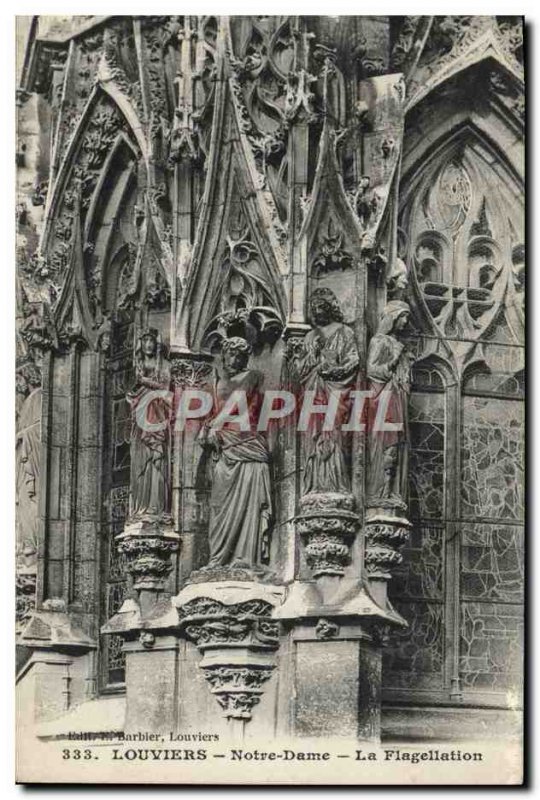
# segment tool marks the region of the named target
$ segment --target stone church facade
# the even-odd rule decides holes
[[[21,718],[46,736],[91,730],[222,730],[245,735],[348,736],[362,740],[511,735],[518,732],[523,653],[524,87],[521,17],[132,17],[35,17],[28,30],[18,92],[17,207],[17,570],[18,690]],[[262,387],[320,394],[388,391],[400,433],[312,429],[304,436],[284,418],[264,433],[211,435],[203,422],[142,432],[135,419],[149,392],[163,391],[152,421],[176,421],[185,391],[199,389],[225,400],[235,386],[252,393]]]

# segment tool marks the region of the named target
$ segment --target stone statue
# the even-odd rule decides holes
[[[368,351],[367,377],[372,395],[370,400],[368,425],[369,441],[368,504],[377,505],[379,500],[396,501],[400,505],[406,502],[408,474],[408,448],[409,444],[407,407],[410,390],[410,377],[411,357],[407,352],[403,343],[399,341],[398,335],[407,325],[410,314],[409,304],[395,299],[386,305],[376,333],[371,340]],[[381,402],[385,402],[384,420],[377,420],[401,426],[401,430],[377,430],[376,422]]]
[[[130,521],[142,520],[149,521],[169,515],[170,509],[169,448],[170,439],[169,422],[169,408],[165,399],[155,397],[149,402],[148,393],[157,390],[169,390],[169,376],[163,357],[163,349],[158,331],[152,327],[141,331],[135,351],[135,385],[126,397],[132,411]],[[149,430],[140,424],[139,415],[151,425]],[[143,414],[140,405],[143,401],[148,402]],[[161,423],[161,430],[152,430],[151,427]]]
[[[233,337],[225,340],[222,347],[223,376],[216,380],[214,404],[217,413],[201,430],[198,441],[206,451],[212,454],[214,461],[210,502],[209,540],[210,554],[209,568],[236,564],[242,566],[259,566],[269,562],[270,528],[273,514],[269,463],[270,455],[265,437],[256,430],[263,380],[263,374],[247,367],[252,348],[245,339]],[[224,423],[222,427],[212,425],[228,398],[235,391],[245,392],[250,418],[250,431],[241,431],[236,423]]]
[[[345,461],[343,444],[340,429],[342,422],[348,418],[348,393],[354,384],[359,364],[359,354],[354,334],[350,327],[343,322],[343,315],[337,298],[329,288],[318,288],[313,291],[310,300],[310,316],[314,329],[307,334],[299,350],[292,356],[293,366],[306,391],[315,391],[315,403],[326,404],[333,393],[341,393],[341,400],[333,431],[322,431],[324,416],[313,414],[303,482],[303,493],[318,492],[329,492],[348,493],[351,487],[350,475]]]

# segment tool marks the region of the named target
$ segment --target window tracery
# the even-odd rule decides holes
[[[416,303],[415,333],[411,336],[417,356],[409,408],[411,444],[410,491],[412,534],[390,591],[391,601],[410,624],[384,658],[384,684],[394,698],[407,699],[409,688],[430,690],[421,701],[444,697],[455,702],[479,692],[487,703],[505,707],[508,689],[515,689],[520,671],[523,576],[523,474],[524,452],[522,320],[524,279],[523,212],[517,200],[517,185],[503,163],[484,142],[465,131],[434,151],[402,190],[401,236],[412,270],[411,290]],[[439,368],[433,354],[445,355]]]

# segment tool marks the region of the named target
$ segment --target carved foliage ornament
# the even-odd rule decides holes
[[[143,110],[142,99],[137,67],[137,60],[132,25],[129,20],[117,23],[111,26],[107,26],[104,31],[103,48],[103,54],[99,69],[99,77],[103,80],[111,80],[125,96],[129,99],[138,115],[142,118]]]
[[[351,559],[351,545],[355,537],[358,524],[358,517],[354,510],[355,502],[352,495],[328,493],[312,493],[303,496],[300,501],[300,513],[296,520],[297,530],[304,544],[307,563],[315,578],[325,575],[342,576]]]
[[[397,70],[401,69],[406,63],[409,58],[415,42],[420,19],[418,16],[406,16],[402,18],[391,52],[391,63],[393,68]]]
[[[168,136],[170,115],[164,66],[166,53],[172,38],[177,30],[172,18],[164,17],[148,16],[143,18],[142,28],[147,57],[145,61],[148,78],[148,90],[150,110],[149,132],[155,154],[163,164],[165,157],[165,144]]]
[[[273,344],[279,337],[283,328],[283,322],[277,308],[278,304],[277,295],[246,221],[242,210],[238,207],[236,215],[232,214],[221,263],[222,278],[216,293],[218,313],[213,317],[207,327],[203,342],[205,348],[211,350],[221,346],[226,338],[236,336],[246,339],[256,349],[267,343]]]
[[[200,667],[227,719],[249,720],[254,706],[260,701],[264,685],[270,678],[275,665],[271,655],[278,645],[279,630],[278,623],[271,619],[273,604],[258,598],[226,604],[211,598],[199,596],[182,605],[179,610],[181,627],[187,636],[196,643],[203,656]]]
[[[191,388],[200,387],[206,385],[211,377],[213,370],[212,364],[209,362],[171,356],[171,376],[174,385],[180,388]]]
[[[313,272],[315,276],[321,275],[338,270],[342,271],[350,268],[354,262],[351,254],[344,245],[344,235],[332,217],[329,217],[325,227],[323,227],[323,231],[319,236],[319,250],[313,262]]]

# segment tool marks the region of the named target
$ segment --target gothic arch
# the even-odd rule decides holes
[[[105,272],[112,256],[111,251],[118,236],[122,238],[121,247],[129,242],[136,250],[138,244],[136,226],[132,216],[138,193],[136,151],[121,132],[117,137],[104,165],[90,204],[85,222],[85,242],[91,242],[91,248],[87,260],[87,276],[94,291],[94,299],[96,308],[102,306],[106,284]]]
[[[109,101],[121,116],[120,124],[124,124],[139,148],[145,162],[146,144],[140,125],[126,107],[126,103],[121,103],[121,95],[111,87],[106,87],[99,83],[93,88],[85,108],[75,128],[63,157],[54,186],[53,193],[49,201],[47,214],[41,239],[41,249],[43,253],[47,250],[52,233],[52,226],[60,214],[61,208],[72,174],[74,165],[84,145],[83,140],[89,129],[96,108],[104,101]],[[108,141],[106,151],[107,155],[112,142]]]
[[[502,71],[511,80],[523,86],[523,79],[517,64],[510,61],[504,52],[495,34],[490,30],[475,40],[469,48],[462,48],[459,58],[453,59],[448,64],[443,64],[426,79],[413,83],[413,89],[407,102],[407,111],[411,110],[446,83],[454,79],[462,78],[464,72],[472,67],[487,63]]]
[[[117,135],[107,156],[98,179],[95,190],[92,196],[88,210],[85,226],[85,239],[89,238],[92,232],[92,228],[96,224],[95,219],[98,215],[100,205],[106,198],[112,194],[111,189],[111,175],[115,170],[117,160],[123,162],[129,165],[130,161],[135,161],[138,155],[137,150],[125,134],[121,131]],[[121,197],[119,203],[123,202]]]
[[[455,146],[460,140],[468,136],[472,139],[476,139],[503,166],[509,177],[516,184],[516,188],[522,191],[523,177],[521,168],[523,163],[511,158],[512,152],[501,148],[500,144],[501,138],[493,128],[493,119],[489,122],[482,120],[475,114],[469,110],[462,110],[454,115],[449,122],[445,119],[444,123],[436,120],[436,115],[428,131],[423,131],[424,135],[413,138],[413,132],[410,128],[406,132],[401,173],[401,184],[407,188],[410,184],[413,176],[426,162],[437,157],[437,153],[444,148]],[[507,134],[511,132],[507,129]]]
[[[174,344],[181,349],[191,348],[195,352],[204,350],[204,339],[212,320],[220,311],[219,302],[225,290],[224,283],[227,264],[232,265],[236,254],[249,258],[245,265],[249,272],[251,262],[256,265],[255,281],[260,302],[255,301],[256,305],[271,307],[284,321],[285,317],[285,298],[280,253],[276,242],[269,233],[269,219],[254,178],[253,166],[249,162],[241,137],[230,89],[225,85],[218,87],[203,205],[196,236],[191,261],[177,315],[177,340]]]
[[[436,336],[457,336],[473,342],[492,335],[502,311],[517,342],[520,338],[521,314],[518,295],[520,290],[513,265],[513,252],[523,240],[521,203],[522,185],[512,166],[490,139],[469,120],[433,142],[437,132],[424,138],[431,142],[420,152],[416,148],[414,164],[409,162],[402,181],[400,223],[403,233],[405,257],[409,264],[413,303],[419,312],[417,321],[424,330]],[[468,359],[474,352],[469,348]]]
[[[413,384],[414,382],[415,371],[424,371],[428,372],[433,371],[437,376],[441,383],[437,390],[444,391],[449,387],[457,383],[457,375],[454,365],[451,360],[436,353],[431,353],[422,356],[415,361],[413,369]]]

